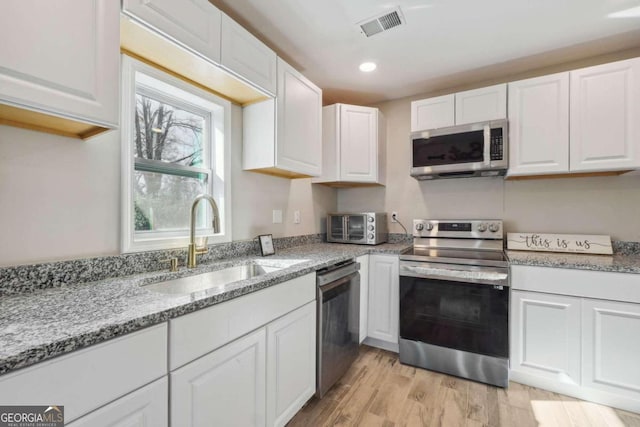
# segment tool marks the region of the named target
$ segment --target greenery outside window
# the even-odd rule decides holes
[[[212,94],[129,57],[123,56],[122,161],[123,169],[122,196],[122,250],[126,252],[187,246],[189,230],[191,204],[196,195],[203,193],[212,195],[219,206],[221,231],[215,235],[212,228],[212,213],[208,204],[199,203],[196,219],[198,237],[208,236],[210,243],[230,241],[230,156],[229,141],[230,103]]]

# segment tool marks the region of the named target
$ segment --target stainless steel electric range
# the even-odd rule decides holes
[[[450,374],[502,387],[508,387],[509,347],[509,273],[507,259],[504,253],[503,225],[501,220],[413,220],[413,247],[400,255],[400,326],[399,355],[402,363]]]

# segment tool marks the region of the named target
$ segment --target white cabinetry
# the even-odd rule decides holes
[[[69,424],[68,427],[168,427],[168,384],[167,377],[159,380],[125,396]]]
[[[571,72],[571,136],[570,167],[571,171],[596,171],[630,169],[640,167],[640,88],[640,57],[629,60],[600,65],[577,70]]]
[[[369,262],[369,282],[368,335],[367,343],[394,351],[398,351],[399,307],[399,256],[385,255],[370,255]]]
[[[276,89],[276,68],[277,56],[272,50],[245,29],[223,13],[222,18],[221,49],[221,65],[252,83],[275,95]]]
[[[357,258],[356,261],[361,264],[359,272],[360,276],[360,300],[359,333],[359,343],[361,344],[367,336],[368,328],[369,284],[369,255],[364,255]]]
[[[220,56],[221,12],[214,6],[206,0],[185,0],[181,1],[169,0],[123,0],[123,12],[162,33],[184,47],[216,63],[220,63]]]
[[[455,94],[455,121],[456,125],[468,124],[478,122],[503,119],[507,117],[507,84],[497,85],[461,92]]]
[[[512,266],[511,331],[511,380],[525,384],[636,412],[640,411],[640,373],[637,362],[640,346],[637,333],[640,328],[640,275],[620,273],[522,266]]]
[[[31,0],[11,0],[3,2],[0,18],[0,83],[0,123],[20,126],[72,136],[88,137],[108,128],[118,127],[119,101],[119,3],[111,0],[64,1],[46,2]]]
[[[320,176],[322,165],[322,91],[310,81],[279,57],[277,63],[277,100],[269,100],[249,105],[243,109],[243,169],[292,178],[315,176]]]
[[[455,125],[455,94],[441,96],[411,102],[411,131],[413,132],[442,127],[447,127]]]
[[[569,168],[569,73],[567,72],[509,83],[508,115],[509,119],[509,176],[530,175],[567,172]]]
[[[260,426],[265,424],[265,363],[266,341],[265,330],[262,328],[171,373],[171,424],[175,426],[195,427],[215,425],[226,426]]]
[[[323,127],[322,131],[323,147],[323,163],[322,176],[312,182],[327,183],[355,183],[384,184],[386,160],[384,118],[377,108],[366,107],[343,104],[335,104],[322,108]]]
[[[316,392],[316,302],[313,301],[293,312],[267,325],[267,426],[284,426]]]

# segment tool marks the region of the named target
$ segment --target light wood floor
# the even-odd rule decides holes
[[[514,426],[518,427],[539,426],[623,426],[640,427],[640,415],[619,410],[511,382],[507,390],[400,364],[397,354],[369,347],[362,346],[359,357],[340,382],[335,385],[321,401],[314,397],[289,423],[289,427],[338,425],[349,426],[442,426],[446,427],[467,426]]]

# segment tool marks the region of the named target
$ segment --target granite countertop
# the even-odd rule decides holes
[[[616,253],[613,255],[596,255],[543,252],[534,252],[510,250],[506,252],[510,265],[519,265],[560,268],[575,269],[610,272],[616,272],[640,274],[640,254],[634,253]]]
[[[183,267],[177,272],[160,271],[41,290],[28,294],[3,297],[0,303],[0,375],[60,355],[153,325],[210,306],[307,274],[340,261],[371,253],[398,254],[411,244],[406,242],[368,246],[321,243],[295,247],[279,251],[276,255],[267,257],[246,256],[227,259],[189,269]],[[234,283],[227,286],[185,295],[165,295],[148,290],[139,286],[248,263],[257,258],[263,264],[286,267],[280,270]],[[292,260],[298,264],[291,265]]]

